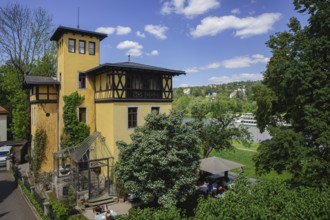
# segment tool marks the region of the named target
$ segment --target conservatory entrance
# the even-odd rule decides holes
[[[114,188],[112,183],[113,177],[114,159],[100,132],[95,132],[79,144],[73,147],[67,148],[54,153],[54,166],[55,186],[57,197],[60,198],[68,194],[69,190],[73,187],[77,194],[78,199],[84,199],[88,200],[105,195],[115,195]]]

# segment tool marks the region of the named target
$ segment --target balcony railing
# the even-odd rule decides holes
[[[127,89],[126,92],[126,98],[133,99],[162,99],[162,91],[158,90],[151,90],[133,89]]]

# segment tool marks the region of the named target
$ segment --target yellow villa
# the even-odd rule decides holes
[[[57,74],[55,78],[26,75],[24,85],[29,90],[30,98],[31,132],[31,146],[33,152],[33,137],[37,128],[43,128],[47,134],[46,152],[40,172],[52,172],[63,168],[65,161],[62,157],[67,156],[76,162],[84,158],[85,166],[90,169],[99,165],[106,174],[104,182],[109,182],[109,158],[116,161],[119,153],[115,143],[120,140],[130,143],[130,135],[137,126],[143,125],[145,116],[153,111],[167,114],[171,110],[172,96],[172,78],[177,75],[185,74],[185,72],[131,62],[111,63],[100,64],[100,42],[108,36],[101,33],[66,27],[59,26],[50,38],[57,43]],[[89,126],[91,135],[84,145],[78,146],[73,146],[65,150],[61,148],[60,138],[64,128],[63,117],[64,96],[77,92],[84,97],[84,102],[77,110],[77,118]],[[90,186],[92,179],[92,174],[88,170],[86,183]],[[85,145],[92,145],[98,138],[101,145],[94,145],[93,149],[89,147],[83,150]],[[100,154],[101,150],[98,146],[109,153],[108,158]],[[83,171],[81,163],[76,169]],[[87,188],[81,184],[81,190]],[[93,156],[93,150],[97,153]],[[105,161],[98,160],[100,158]]]

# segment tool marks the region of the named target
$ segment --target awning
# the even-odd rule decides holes
[[[219,157],[208,157],[210,158],[201,159],[200,162],[200,169],[201,171],[205,171],[214,174],[218,174],[227,171],[242,167],[244,166],[244,165],[231,161],[223,159]]]

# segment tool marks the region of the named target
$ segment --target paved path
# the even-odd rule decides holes
[[[4,167],[0,167],[0,219],[9,220],[37,220],[30,208],[27,204],[22,195],[18,187],[16,187],[14,180],[7,171],[5,171]]]

